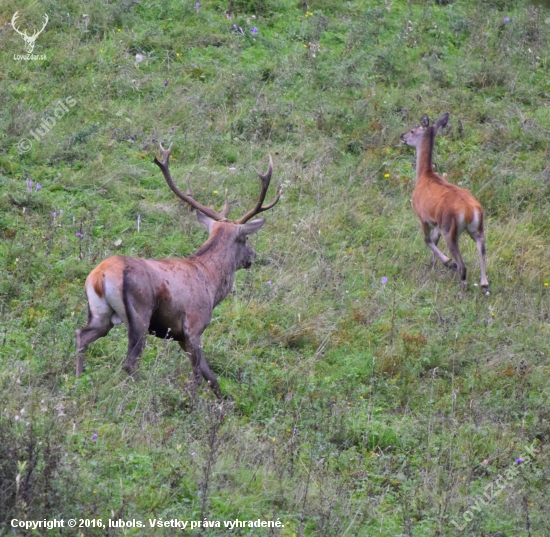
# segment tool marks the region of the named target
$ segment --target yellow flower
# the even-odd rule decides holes
[[[491,317],[495,317],[495,313],[493,311],[491,314]]]
[[[103,51],[105,50],[100,50],[101,53],[105,52]]]
[[[549,285],[548,281],[547,283],[546,281],[544,284],[545,287],[548,287]]]
[[[390,176],[391,175],[387,173],[383,176],[386,178],[389,178]]]
[[[306,48],[307,48],[307,44],[304,44],[303,47]]]
[[[214,190],[213,192],[214,194],[218,194],[218,190]]]
[[[272,442],[276,442],[276,438],[272,438]]]
[[[179,51],[176,55],[177,55],[178,58],[180,55]]]
[[[88,70],[89,68],[87,65],[86,69]]]
[[[116,31],[121,32],[121,29],[120,28]]]

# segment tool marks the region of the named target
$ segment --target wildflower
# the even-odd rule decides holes
[[[61,210],[63,209],[59,210],[59,215],[62,215],[63,214],[63,210]]]
[[[91,438],[93,440],[97,439],[98,437],[98,435],[94,433]]]
[[[121,29],[120,28],[116,31],[121,32]]]
[[[495,313],[493,311],[491,314],[491,317],[495,317]]]
[[[390,176],[389,172],[388,174],[387,172],[384,176],[385,178],[389,178]]]
[[[34,187],[33,186],[33,182],[30,180],[29,179],[28,183],[27,183],[30,188]]]
[[[200,8],[200,4],[198,1],[195,5],[195,8],[198,10]]]
[[[79,232],[78,231],[75,235],[78,237],[83,237],[83,234]]]
[[[194,451],[190,452],[191,457],[192,456],[195,456],[197,454],[195,453],[197,452]]]
[[[267,283],[268,286],[271,286],[272,284],[271,280],[270,282],[269,280]]]
[[[28,186],[26,189],[27,194],[28,193],[32,192],[31,191],[31,190]]]
[[[489,461],[490,460],[487,459],[483,460],[481,464],[486,465],[484,466],[488,465]]]
[[[509,17],[505,17],[504,20],[505,24],[506,23],[510,21],[510,18]]]
[[[214,190],[213,192],[214,194],[218,194],[218,190]]]
[[[36,191],[40,190],[42,187],[39,182],[38,184],[37,182],[36,187]]]
[[[179,51],[176,55],[178,58],[180,55]]]
[[[54,211],[52,214],[53,218],[56,218],[57,216],[57,212]]]
[[[233,24],[233,29],[236,30],[237,29],[237,25],[235,24]]]
[[[307,11],[305,15],[306,17],[307,19],[308,17],[313,15],[313,12]]]
[[[272,438],[272,442],[276,442],[276,438]]]
[[[549,283],[548,282],[544,282],[544,286],[547,287],[549,286]]]
[[[384,276],[384,277],[381,278],[381,281],[384,286],[388,281],[388,278]]]
[[[493,318],[489,318],[488,321],[489,325],[490,324],[492,323],[494,319]]]
[[[522,457],[518,457],[520,458],[515,459],[515,462],[518,464],[520,464],[524,462],[523,458]]]
[[[253,27],[251,31],[251,32],[254,36],[258,31],[258,28],[257,27]]]

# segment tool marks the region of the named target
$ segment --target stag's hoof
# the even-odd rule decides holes
[[[457,264],[453,262],[451,262],[446,265],[450,270],[456,271],[458,268]]]
[[[489,296],[490,294],[489,290],[489,286],[487,285],[485,286],[481,286],[482,293],[486,296]]]
[[[136,372],[136,368],[133,366],[125,363],[123,366],[123,369],[131,376]]]

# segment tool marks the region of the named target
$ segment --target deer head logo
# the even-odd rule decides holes
[[[43,31],[47,24],[49,19],[47,14],[44,14],[44,23],[41,29],[37,31],[35,30],[31,36],[27,35],[26,30],[23,34],[16,26],[16,21],[18,17],[18,10],[13,16],[11,22],[13,29],[23,37],[25,44],[25,49],[27,53],[31,54],[33,51],[37,37]]]

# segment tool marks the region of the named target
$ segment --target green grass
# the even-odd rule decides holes
[[[72,518],[194,520],[282,520],[283,529],[231,529],[231,535],[416,536],[545,536],[549,532],[548,497],[550,282],[549,64],[550,10],[520,1],[420,1],[235,0],[229,19],[230,1],[145,1],[4,1],[0,9],[0,308],[0,524],[0,535],[7,534],[11,519]],[[264,170],[270,153],[276,162],[273,180],[285,193],[253,243],[259,257],[251,270],[238,272],[234,291],[217,309],[203,338],[204,352],[228,399],[223,420],[207,386],[192,396],[190,366],[178,346],[151,337],[143,354],[139,376],[131,380],[121,368],[128,340],[122,326],[89,347],[83,377],[75,380],[74,329],[86,325],[85,277],[102,259],[115,253],[155,258],[191,255],[207,238],[193,215],[173,196],[152,160],[159,143],[174,144],[172,172],[182,186],[188,176],[199,201],[220,208],[224,190],[229,189],[233,217],[253,205],[259,186],[251,165]],[[435,158],[438,171],[473,192],[485,208],[490,297],[481,296],[475,243],[464,236],[460,245],[468,268],[469,289],[461,292],[456,276],[439,265],[434,270],[410,204],[416,156],[398,138],[426,112],[433,118],[449,110],[451,125],[436,138]],[[478,498],[533,443],[538,456],[460,532],[464,514]],[[51,16],[34,49],[47,61],[16,61],[12,55],[23,53],[23,40],[7,24],[18,9],[22,28]],[[77,101],[39,142],[30,134],[69,97]],[[126,529],[126,534],[173,535],[173,529]],[[105,535],[105,529],[83,528],[58,534]],[[202,535],[228,535],[223,527],[200,529]],[[26,192],[26,178],[43,188]],[[30,139],[32,148],[24,153],[19,140]]]

